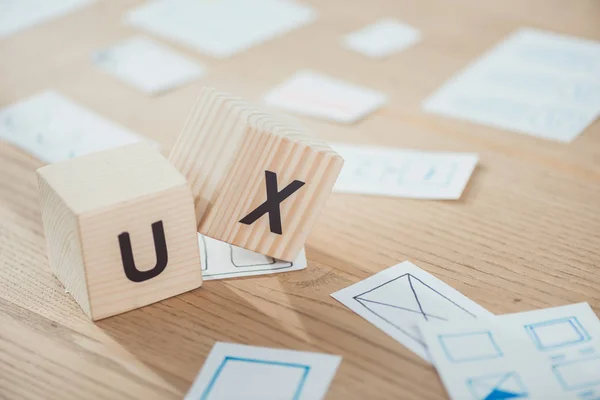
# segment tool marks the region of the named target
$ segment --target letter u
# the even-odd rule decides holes
[[[164,230],[162,221],[157,221],[151,225],[152,229],[156,256],[156,265],[152,269],[145,271],[138,270],[135,264],[131,243],[129,232],[122,232],[118,237],[124,271],[128,279],[134,282],[142,282],[154,278],[164,271],[168,263],[168,255]]]

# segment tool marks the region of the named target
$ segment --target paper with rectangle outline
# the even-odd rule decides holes
[[[212,280],[261,275],[295,271],[305,269],[307,264],[304,248],[293,262],[282,261],[248,250],[208,237],[198,234],[202,262],[203,280]]]
[[[349,49],[360,53],[366,56],[379,59],[386,57],[409,48],[420,40],[421,35],[419,30],[394,18],[383,18],[367,26],[346,35],[341,39],[344,46]]]
[[[504,373],[481,376],[467,380],[467,384],[470,388],[472,393],[476,399],[483,399],[491,393],[495,391],[500,391],[506,393],[511,393],[516,396],[512,398],[527,398],[528,392],[521,381],[519,376],[514,372],[507,372],[509,373]]]
[[[425,360],[429,361],[425,345],[420,337],[417,324],[418,319],[425,320],[425,315],[430,321],[450,319],[450,313],[454,318],[470,320],[477,317],[490,317],[491,313],[456,290],[410,262],[406,261],[382,271],[360,282],[331,294],[334,298],[402,344]],[[398,304],[398,297],[394,298],[391,293],[381,292],[388,306],[375,303],[384,303],[370,298],[371,302],[360,301],[361,295],[364,299],[364,293],[379,289],[389,283],[402,279],[408,275],[415,278],[416,285],[427,287],[431,290],[427,296],[420,295],[418,309],[414,309],[414,304],[405,304],[411,300],[410,294],[402,298],[404,304]],[[386,312],[383,307],[395,310],[381,317],[381,313]],[[423,305],[427,300],[427,310]],[[405,293],[396,293],[401,297]],[[409,287],[413,290],[415,285]]]
[[[158,143],[138,135],[75,102],[58,92],[49,90],[35,95],[0,109],[0,140],[4,140],[28,152],[46,163],[53,163],[99,151],[140,141],[146,140],[158,149]]]
[[[268,92],[264,97],[263,101],[268,105],[293,113],[326,120],[330,120],[342,123],[354,123],[385,105],[388,100],[386,95],[378,91],[332,77],[310,70],[299,70],[291,77]]]
[[[341,357],[334,355],[327,354],[261,347],[229,343],[217,342],[211,351],[202,368],[184,399],[187,400],[214,400],[205,394],[210,392],[210,384],[220,378],[217,374],[219,367],[223,366],[226,357],[244,360],[251,360],[275,365],[279,364],[284,369],[286,365],[307,366],[308,372],[301,385],[301,390],[297,392],[297,387],[291,388],[298,393],[294,400],[318,400],[324,397],[341,361]],[[245,375],[240,373],[233,389],[243,389]],[[271,385],[276,385],[280,383],[275,380],[270,380]],[[243,400],[244,396],[240,393],[238,399]],[[268,391],[263,398],[268,399]],[[270,390],[266,384],[265,391]]]
[[[331,143],[332,147],[344,158],[345,163],[333,189],[336,192],[400,197],[422,199],[444,199],[451,200],[460,198],[478,162],[479,156],[474,153],[457,153],[435,152],[391,148],[385,147],[356,145],[345,143]]]
[[[452,118],[456,118],[532,136],[570,143],[600,115],[600,80],[597,72],[600,67],[600,43],[575,37],[527,28],[521,28],[443,85],[423,102],[423,110]]]
[[[171,40],[187,45],[216,58],[226,58],[301,27],[315,20],[317,13],[312,7],[290,0],[255,0],[251,2],[244,0],[199,1],[194,0],[154,0],[135,8],[126,14],[125,19],[127,23]]]
[[[35,0],[31,1],[25,0],[3,0],[0,4],[0,38],[6,37],[33,27],[40,24],[76,11],[86,6],[93,4],[96,0],[63,0],[57,1]]]
[[[109,47],[94,52],[91,58],[97,67],[125,83],[145,93],[152,94],[161,93],[183,85],[196,79],[204,74],[205,68],[197,62],[149,38],[142,36],[134,36],[121,41]]]
[[[530,399],[560,398],[561,400],[580,399],[579,394],[582,390],[593,390],[600,391],[600,382],[585,386],[580,389],[566,387],[557,376],[557,368],[567,363],[574,365],[585,362],[596,357],[600,348],[600,321],[586,302],[565,306],[497,316],[472,322],[468,321],[420,324],[421,335],[428,345],[428,350],[451,398],[461,400],[469,397],[465,382],[472,377],[509,371],[517,372],[530,393]],[[439,340],[439,335],[467,333],[484,329],[490,330],[503,353],[501,358],[474,361],[470,363],[457,364],[449,360]],[[527,331],[527,326],[573,317],[577,318],[593,340],[580,343],[569,343],[552,351],[539,350]],[[579,373],[578,377],[586,375]]]

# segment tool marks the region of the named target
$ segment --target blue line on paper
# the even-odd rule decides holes
[[[525,325],[525,328],[538,350],[544,351],[577,344],[589,341],[591,337],[581,324],[576,317],[569,317],[537,323]],[[575,335],[577,337],[566,339],[562,342],[547,344],[544,343],[544,338],[540,336],[539,328],[550,328],[559,325],[567,325]]]
[[[293,397],[291,400],[299,400],[310,370],[310,366],[301,364],[281,362],[247,358],[234,357],[226,356],[218,367],[206,388],[202,394],[199,400],[209,400],[208,396],[209,396],[219,377],[228,362],[233,361],[280,366],[290,368],[299,368],[304,370],[303,374],[299,382]]]
[[[449,361],[453,363],[458,363],[493,359],[503,357],[503,353],[495,341],[490,331],[482,331],[478,332],[472,332],[464,334],[453,334],[439,335],[438,339]],[[473,356],[460,357],[460,355],[455,354],[457,350],[452,351],[452,346],[448,347],[448,343],[445,343],[448,339],[473,336],[479,336],[484,335],[488,341],[489,348],[487,349],[479,355]],[[456,349],[458,350],[460,353],[460,349]]]

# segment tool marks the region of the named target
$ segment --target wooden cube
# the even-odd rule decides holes
[[[52,270],[88,316],[94,321],[144,306],[201,286],[202,278],[192,195],[185,179],[164,157],[146,143],[137,143],[42,167],[37,171],[43,224],[46,236],[49,261]]]
[[[314,223],[329,195],[343,164],[343,159],[326,143],[312,136],[289,117],[270,115],[239,98],[205,87],[169,157],[170,162],[188,179],[194,198],[198,231],[210,237],[285,261],[292,261],[302,248]]]

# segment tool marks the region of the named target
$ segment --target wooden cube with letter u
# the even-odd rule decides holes
[[[146,143],[138,143],[42,167],[38,171],[38,178],[42,216],[50,265],[52,270],[88,316],[94,321],[147,305],[201,286],[202,278],[192,195],[185,179],[164,157]]]
[[[310,135],[294,121],[287,117],[270,115],[240,99],[205,87],[168,159],[187,179],[194,196],[198,231],[213,238],[282,260],[292,261],[302,248],[315,221],[327,199],[343,165],[343,159],[324,142]]]

